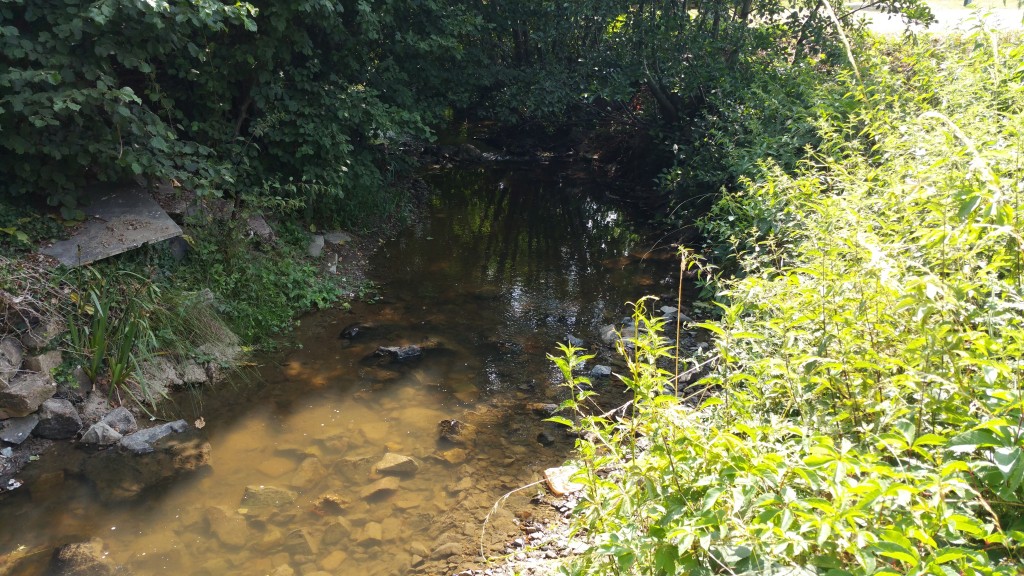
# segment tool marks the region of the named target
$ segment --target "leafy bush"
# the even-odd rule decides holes
[[[1024,395],[1020,376],[1024,326],[1021,255],[1024,226],[1017,212],[1024,193],[1024,46],[983,31],[966,39],[898,45],[876,41],[861,58],[863,80],[839,79],[845,96],[824,107],[818,124],[821,145],[790,174],[768,164],[737,194],[728,196],[704,226],[717,240],[735,246],[733,257],[746,274],[719,282],[720,319],[697,324],[715,337],[711,372],[696,386],[674,395],[671,349],[654,322],[623,351],[629,363],[623,380],[636,394],[626,418],[580,416],[582,471],[577,478],[586,484],[576,528],[591,535],[592,546],[568,571],[574,574],[776,573],[807,574],[1019,574],[1024,560]],[[579,393],[581,380],[560,360],[567,384]],[[733,223],[716,218],[736,213]]]

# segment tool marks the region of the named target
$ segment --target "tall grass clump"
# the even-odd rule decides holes
[[[969,37],[901,44],[878,41],[859,48],[860,79],[842,78],[824,89],[817,120],[821,143],[789,174],[765,159],[758,174],[736,192],[724,195],[703,226],[714,243],[731,246],[732,275],[717,282],[717,318],[700,324],[714,339],[709,372],[695,385],[676,393],[671,345],[654,322],[623,348],[629,366],[621,377],[636,395],[623,417],[586,415],[584,384],[572,372],[576,351],[557,361],[576,395],[565,409],[579,412],[582,497],[574,527],[591,545],[564,570],[570,574],[1020,574],[1024,568],[1024,269],[1024,50],[1018,38],[1001,38],[983,29]]]

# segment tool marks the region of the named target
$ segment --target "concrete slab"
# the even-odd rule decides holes
[[[83,208],[87,218],[82,227],[69,238],[42,249],[40,253],[55,258],[66,266],[73,267],[84,265],[128,251],[150,243],[163,241],[182,234],[181,229],[157,203],[146,189],[138,185],[128,185],[95,196],[91,204]]]

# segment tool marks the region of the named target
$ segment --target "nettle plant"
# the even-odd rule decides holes
[[[586,394],[570,367],[579,360],[573,349],[558,363],[577,396],[565,408],[582,412],[572,425],[581,431],[579,480],[586,485],[576,525],[592,546],[563,572],[574,574],[778,573],[795,574],[1020,574],[1024,549],[1024,413],[1021,374],[1024,340],[1021,256],[1024,226],[1018,211],[1024,189],[1024,48],[983,31],[973,36],[932,44],[870,46],[862,62],[863,81],[849,81],[846,94],[818,119],[823,143],[791,175],[767,166],[741,195],[726,197],[737,213],[778,219],[767,236],[754,220],[739,218],[735,228],[714,221],[720,240],[733,237],[743,277],[719,281],[719,318],[697,324],[714,335],[714,367],[697,385],[675,394],[672,349],[653,323],[622,349],[629,361],[624,380],[636,397],[624,417],[581,417]]]

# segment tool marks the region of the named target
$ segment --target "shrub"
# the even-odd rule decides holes
[[[846,95],[823,108],[817,125],[822,144],[790,174],[767,163],[739,194],[728,195],[704,224],[716,242],[730,242],[743,275],[719,281],[720,318],[697,324],[715,337],[714,368],[698,385],[679,395],[669,393],[673,372],[658,367],[672,352],[655,326],[635,342],[623,380],[636,394],[630,414],[620,421],[582,417],[576,425],[596,435],[579,442],[585,492],[575,529],[590,532],[592,546],[568,571],[575,574],[774,573],[809,574],[1018,574],[1024,550],[1024,433],[1024,397],[1020,374],[1024,328],[1021,255],[1024,226],[1017,213],[1024,194],[1024,47],[983,31],[967,38],[899,45],[877,41],[862,57],[863,81],[840,79]],[[578,391],[579,379],[563,368],[568,384]],[[731,224],[718,218],[737,213]]]

